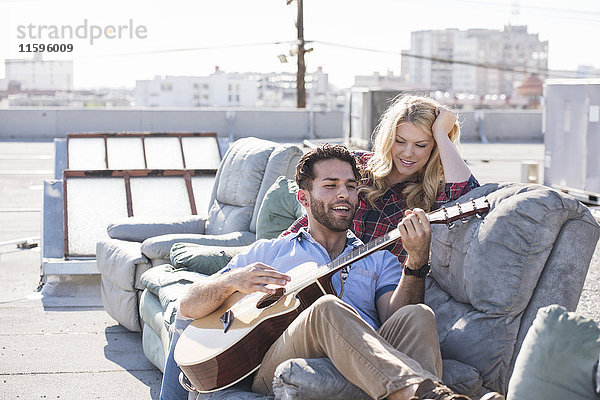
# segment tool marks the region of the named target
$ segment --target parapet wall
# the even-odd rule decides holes
[[[67,133],[137,131],[168,132],[215,132],[222,137],[228,137],[234,140],[241,137],[254,136],[275,141],[336,138],[343,137],[343,111],[324,112],[305,110],[259,110],[237,109],[163,109],[148,108],[102,109],[42,108],[12,108],[0,110],[0,139],[47,139],[65,137]]]
[[[469,142],[478,141],[482,140],[480,131],[489,142],[543,142],[542,128],[543,110],[500,110],[460,111],[460,115],[459,119],[461,123],[462,141]]]
[[[228,137],[234,140],[242,137],[253,136],[276,141],[300,141],[306,139],[331,139],[344,137],[344,112],[337,111],[239,109],[182,109],[148,108],[95,109],[51,108],[10,108],[0,110],[0,139],[48,139],[65,137],[67,133],[84,132],[150,131],[159,132],[216,132],[221,137]],[[481,141],[481,132],[489,142],[502,142],[525,141],[542,142],[542,110],[485,110],[481,111],[465,111],[460,113],[463,141]],[[475,119],[476,113],[484,116],[480,123]]]

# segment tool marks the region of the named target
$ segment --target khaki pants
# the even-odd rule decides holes
[[[411,305],[401,308],[386,321],[377,332],[360,317],[353,308],[332,295],[325,295],[318,300],[295,320],[269,349],[254,379],[252,390],[264,394],[272,393],[272,381],[275,370],[280,363],[292,358],[311,358],[328,357],[344,377],[375,399],[382,399],[403,388],[422,381],[427,378],[437,381],[441,381],[442,363],[434,314],[430,308],[424,305]]]

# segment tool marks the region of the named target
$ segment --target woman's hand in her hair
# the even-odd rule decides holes
[[[436,111],[436,118],[432,126],[432,130],[434,138],[436,142],[440,139],[447,138],[455,123],[457,119],[457,115],[448,108],[444,106],[440,106]]]

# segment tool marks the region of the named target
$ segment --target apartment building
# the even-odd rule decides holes
[[[411,33],[411,48],[402,52],[402,75],[412,86],[451,92],[468,92],[482,96],[488,94],[512,94],[516,82],[520,82],[533,73],[543,77],[548,69],[548,42],[540,40],[538,34],[528,33],[527,26],[506,25],[503,30],[471,29],[464,31],[456,29],[418,31]]]

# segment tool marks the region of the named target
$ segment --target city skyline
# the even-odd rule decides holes
[[[295,58],[289,55],[296,37],[296,2],[286,6],[286,0],[198,2],[179,0],[167,4],[158,1],[96,2],[66,0],[43,1],[34,0],[18,1],[0,0],[0,59],[31,58],[32,53],[19,53],[19,45],[39,43],[39,32],[45,44],[74,44],[72,53],[44,53],[44,59],[74,60],[74,88],[113,87],[134,88],[136,80],[152,79],[157,75],[207,76],[218,66],[225,72],[292,72],[296,70]],[[581,45],[600,35],[600,2],[572,0],[567,10],[563,1],[511,0],[478,1],[472,0],[458,0],[452,3],[430,0],[415,2],[399,0],[375,0],[367,3],[356,0],[305,1],[304,6],[304,24],[307,47],[315,49],[306,55],[307,70],[311,72],[321,66],[332,84],[341,87],[351,86],[355,75],[369,75],[375,72],[400,74],[400,51],[410,48],[410,31],[435,29],[503,29],[505,24],[527,25],[530,32],[549,42],[549,68],[555,70],[574,70],[580,65],[591,65],[600,69],[600,54]],[[98,33],[92,25],[102,31],[102,36],[90,43],[91,36]],[[281,54],[287,55],[288,63],[282,65],[277,57]],[[78,37],[71,32],[85,24],[87,31],[80,29]],[[0,61],[0,78],[4,77],[4,63]],[[142,36],[131,35],[137,27]],[[52,25],[57,29],[52,37]]]

